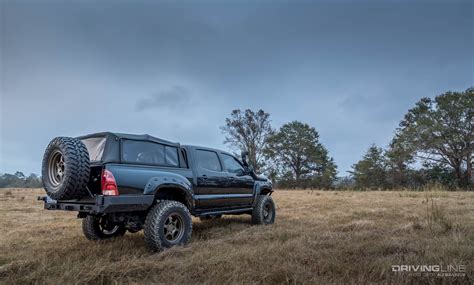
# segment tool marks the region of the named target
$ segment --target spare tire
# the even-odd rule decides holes
[[[66,200],[79,198],[83,196],[86,192],[87,185],[89,180],[90,166],[89,154],[87,149],[83,142],[76,138],[64,137],[56,137],[50,142],[45,151],[42,164],[42,177],[43,185],[49,197],[56,200]]]

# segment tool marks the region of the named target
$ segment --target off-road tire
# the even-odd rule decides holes
[[[184,245],[188,243],[192,234],[192,221],[190,212],[185,205],[177,201],[163,200],[151,208],[145,220],[144,233],[145,242],[151,251],[161,251],[167,248],[178,245]],[[176,215],[181,218],[182,228],[183,232],[174,240],[170,241],[166,232],[165,225],[166,221]]]
[[[43,185],[49,197],[55,200],[66,200],[79,198],[85,195],[90,173],[90,165],[89,154],[87,149],[83,142],[76,138],[64,137],[56,137],[50,142],[45,151],[42,163],[42,179]]]
[[[215,220],[219,219],[223,216],[219,214],[217,215],[211,215],[201,216],[199,217],[200,221],[204,221]]]
[[[122,236],[126,233],[126,229],[124,225],[118,224],[112,225],[114,228],[109,231],[105,230],[101,226],[101,218],[89,215],[82,220],[82,226],[83,232],[86,238],[90,240],[100,240],[115,237]]]
[[[269,224],[273,224],[275,220],[276,214],[275,209],[275,205],[271,196],[265,195],[259,195],[257,199],[256,204],[252,212],[252,223],[255,224],[262,224],[264,225]]]

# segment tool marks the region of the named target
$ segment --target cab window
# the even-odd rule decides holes
[[[216,152],[204,150],[197,150],[196,153],[196,157],[198,166],[204,169],[212,171],[222,171],[222,168],[218,157]]]
[[[222,154],[222,157],[225,168],[227,172],[236,174],[240,174],[240,175],[244,173],[244,169],[243,167],[237,159],[230,155],[224,154]]]

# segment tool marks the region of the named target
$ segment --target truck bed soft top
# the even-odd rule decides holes
[[[138,135],[134,134],[130,134],[107,132],[101,132],[99,133],[95,133],[78,137],[77,138],[84,142],[89,152],[91,162],[96,163],[120,163],[120,140],[123,139],[145,141],[149,141],[179,148],[181,144],[161,139],[147,134]]]

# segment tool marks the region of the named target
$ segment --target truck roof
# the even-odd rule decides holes
[[[79,139],[83,139],[99,137],[105,137],[108,139],[115,139],[117,140],[122,138],[126,139],[137,140],[150,141],[169,145],[179,147],[180,145],[179,143],[173,142],[155,137],[148,134],[128,134],[124,133],[106,132],[97,132],[99,133],[95,133],[77,137]]]
[[[181,145],[182,147],[189,148],[193,148],[207,150],[212,151],[219,152],[231,155],[231,156],[240,157],[236,154],[234,154],[228,151],[227,151],[220,149],[219,149],[208,147],[196,145]]]

